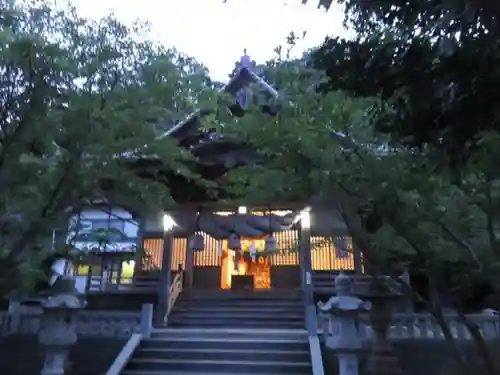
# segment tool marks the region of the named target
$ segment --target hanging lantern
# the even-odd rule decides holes
[[[223,255],[223,251],[222,240],[218,240],[217,242],[218,256],[222,256]]]
[[[238,252],[237,254],[236,252],[234,256],[233,267],[234,265],[233,270],[237,275],[239,271],[240,255],[242,255]]]
[[[228,248],[234,250],[241,250],[241,244],[240,237],[235,233],[231,233],[228,237]]]
[[[256,260],[256,246],[254,241],[252,241],[250,245],[250,254],[253,262],[254,261]]]
[[[191,250],[196,252],[201,251],[203,251],[205,247],[204,238],[205,237],[201,234],[193,234],[195,235],[191,238],[190,247]]]
[[[342,237],[336,237],[333,242],[335,250],[336,257],[339,258],[344,258],[349,256],[349,247],[346,238]]]
[[[275,240],[273,236],[271,235],[267,237],[265,241],[265,249],[266,253],[272,253],[276,252],[277,249],[277,245]]]

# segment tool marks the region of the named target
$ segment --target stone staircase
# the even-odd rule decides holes
[[[242,293],[232,293],[228,291],[218,291],[205,293],[195,292],[181,294],[168,320],[168,327],[240,328],[267,328],[274,329],[283,328],[287,329],[294,328],[304,328],[304,313],[300,291],[285,291],[281,292],[271,291],[262,291]]]
[[[163,374],[178,375],[215,375],[244,374],[265,375],[312,375],[312,369],[308,337],[305,329],[300,294],[291,293],[284,295],[276,293],[253,293],[246,296],[222,292],[217,293],[181,295],[169,319],[169,329],[155,329],[149,338],[143,339],[124,369],[121,375],[159,375]]]

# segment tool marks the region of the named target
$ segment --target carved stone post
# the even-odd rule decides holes
[[[43,312],[42,320],[39,335],[39,343],[45,347],[45,357],[44,366],[41,371],[41,375],[64,375],[67,365],[67,360],[70,346],[76,343],[77,339],[77,335],[72,324],[72,316],[80,309],[84,307],[84,303],[80,299],[76,293],[62,292],[61,288],[61,293],[54,294],[42,302]],[[66,290],[70,290],[72,285],[74,290],[74,280],[58,280],[58,287],[62,288],[63,284],[68,284]]]
[[[373,333],[373,342],[368,363],[367,373],[371,375],[401,375],[402,371],[399,362],[392,349],[388,337],[388,331],[391,321],[390,301],[397,296],[389,290],[387,283],[388,279],[381,277],[374,277],[368,291],[367,299],[371,301],[370,323]]]

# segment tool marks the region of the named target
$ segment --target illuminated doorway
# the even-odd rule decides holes
[[[254,289],[267,289],[271,287],[270,266],[270,258],[262,254],[265,244],[265,239],[255,239],[241,238],[242,249],[237,253],[227,248],[227,242],[225,239],[222,244],[221,281],[221,289],[231,289],[233,278],[246,278],[248,283],[251,278]],[[252,256],[252,242],[255,249]]]

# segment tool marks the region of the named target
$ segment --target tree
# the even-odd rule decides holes
[[[327,80],[318,87],[320,91],[342,90],[356,97],[374,97],[378,99],[370,109],[369,119],[376,132],[389,135],[394,145],[403,146],[425,158],[426,167],[441,177],[455,194],[462,194],[463,205],[474,207],[468,215],[478,220],[461,226],[457,232],[460,239],[458,245],[463,247],[463,238],[482,238],[479,242],[472,241],[475,250],[488,249],[489,256],[496,260],[498,256],[498,218],[497,181],[499,176],[494,165],[498,155],[499,135],[497,123],[500,109],[497,103],[499,71],[497,64],[499,30],[494,20],[499,16],[500,8],[494,3],[463,1],[446,2],[412,1],[407,2],[387,1],[356,2],[347,0],[338,2],[346,8],[346,23],[356,30],[357,38],[349,41],[330,37],[313,55],[313,65],[326,72]],[[478,232],[487,233],[487,237],[478,236]],[[445,195],[439,202],[450,201]],[[471,234],[473,228],[477,233]]]
[[[230,172],[228,178],[239,191],[245,191],[257,201],[285,201],[315,198],[339,210],[369,265],[368,271],[375,274],[388,273],[396,276],[409,265],[415,273],[428,275],[431,286],[422,290],[414,291],[406,284],[406,290],[434,314],[450,342],[454,341],[443,315],[443,299],[460,313],[477,310],[490,305],[485,299],[498,284],[497,275],[498,257],[495,233],[488,229],[489,217],[484,211],[487,207],[483,171],[491,161],[492,149],[484,148],[474,153],[474,159],[461,164],[461,173],[466,177],[460,185],[456,185],[455,175],[436,168],[436,156],[441,151],[429,146],[420,151],[410,148],[403,142],[376,131],[371,109],[382,102],[376,95],[357,98],[345,91],[316,92],[315,88],[330,77],[321,77],[320,72],[299,62],[275,65],[274,71],[276,84],[282,94],[281,109],[278,116],[270,117],[255,109],[250,109],[245,117],[225,121],[224,131],[253,144],[266,158],[264,164]],[[489,200],[498,191],[490,184]],[[457,348],[459,359],[464,359]]]
[[[431,145],[442,152],[444,165],[453,167],[474,157],[469,153],[481,146],[485,133],[497,133],[500,110],[497,102],[500,72],[497,62],[499,31],[496,20],[500,14],[500,8],[496,3],[463,0],[448,2],[420,1],[375,1],[363,2],[344,0],[338,2],[346,8],[346,22],[357,31],[357,37],[350,41],[329,37],[314,55],[314,66],[327,72],[328,80],[320,87],[321,91],[342,89],[355,96],[377,96],[382,101],[373,108],[373,119],[376,129],[409,146],[422,148],[426,145]]]
[[[324,79],[312,85],[319,92],[312,94],[310,83],[304,84],[304,69],[289,69],[286,73],[288,82],[282,115],[277,119],[249,118],[243,135],[253,140],[269,158],[267,168],[261,168],[252,178],[265,186],[274,186],[270,193],[294,190],[304,197],[314,193],[339,210],[357,243],[371,263],[371,272],[395,274],[402,266],[410,266],[416,274],[425,274],[429,285],[424,290],[412,291],[436,317],[449,341],[454,341],[442,315],[443,297],[456,309],[469,328],[485,360],[488,373],[496,373],[492,359],[477,329],[461,313],[484,306],[486,295],[498,296],[499,225],[498,218],[498,171],[495,167],[499,149],[498,104],[499,67],[497,63],[499,31],[497,24],[500,8],[497,3],[460,0],[448,2],[424,1],[370,1],[338,0],[346,12],[346,23],[358,33],[354,39],[327,38],[324,44],[312,54],[311,66],[325,73]],[[328,9],[333,1],[321,0],[318,4]],[[257,135],[253,122],[262,124]],[[457,346],[458,360],[464,361]]]
[[[128,28],[111,16],[95,21],[83,19],[72,9],[66,12],[54,11],[43,1],[1,0],[0,35],[1,96],[0,141],[0,222],[1,226],[0,281],[0,294],[26,293],[32,290],[35,281],[41,277],[40,265],[56,252],[65,255],[69,250],[66,245],[55,246],[52,237],[53,229],[67,229],[68,218],[89,202],[97,199],[145,210],[151,206],[171,204],[168,188],[162,182],[141,179],[127,165],[128,161],[146,156],[160,159],[162,166],[194,178],[184,162],[190,157],[172,142],[156,137],[163,124],[172,122],[179,114],[191,112],[198,104],[198,95],[205,85],[207,71],[193,59],[153,43],[139,41],[139,35],[145,26],[138,24]]]

